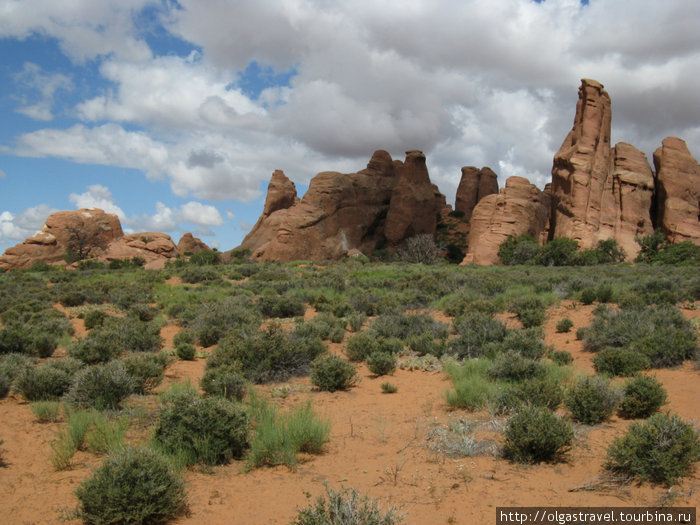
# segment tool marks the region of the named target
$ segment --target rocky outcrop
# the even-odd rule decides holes
[[[551,205],[549,193],[541,191],[525,178],[514,176],[507,179],[505,186],[498,194],[491,194],[480,200],[473,210],[466,257],[462,264],[471,263],[482,265],[492,265],[500,262],[497,254],[501,243],[509,236],[528,234],[539,240],[547,227],[550,214]]]
[[[145,268],[150,269],[159,269],[163,268],[168,260],[177,256],[178,252],[177,248],[172,239],[169,235],[157,232],[141,232],[122,236],[118,239],[111,242],[105,251],[97,259],[106,262],[113,260],[130,259],[136,257],[142,258],[146,260]]]
[[[181,237],[177,245],[177,252],[182,255],[189,254],[194,254],[209,251],[211,250],[208,245],[188,232]]]
[[[415,150],[406,151],[406,158],[399,170],[399,179],[392,194],[386,219],[385,236],[390,245],[396,246],[405,239],[421,234],[434,234],[437,222],[437,214],[441,209],[436,191],[430,180],[426,164],[426,158],[422,151]]]
[[[459,185],[457,190],[455,204],[455,211],[462,212],[466,220],[470,220],[473,210],[477,203],[487,195],[495,194],[499,192],[497,176],[490,168],[486,167],[479,169],[470,165],[469,167],[462,167],[461,172],[462,173]]]
[[[672,242],[690,241],[700,246],[700,167],[689,151],[685,142],[677,137],[668,137],[663,140],[662,146],[654,152],[654,163],[656,170],[656,177],[657,193],[656,197],[657,209],[657,226],[663,230],[668,240]]]
[[[552,221],[551,238],[566,237],[576,240],[581,248],[594,248],[600,240],[613,238],[624,248],[629,259],[633,259],[639,249],[634,237],[650,234],[653,230],[651,214],[653,187],[653,176],[645,156],[629,144],[621,143],[612,148],[610,144],[611,128],[611,107],[610,98],[599,82],[583,78],[579,93],[574,125],[554,158],[552,173]]]
[[[290,202],[292,184],[287,183],[277,171],[269,185],[275,193],[284,193],[286,199],[268,198],[262,215],[239,248],[249,249],[253,258],[259,260],[288,260],[308,259],[315,260],[338,259],[344,256],[353,248],[369,254],[379,240],[383,238],[392,195],[403,167],[403,163],[393,161],[387,152],[381,150],[374,153],[366,168],[356,173],[321,172],[313,178],[303,198],[286,207],[279,207],[270,203]],[[285,192],[278,192],[279,187],[286,187]],[[431,190],[430,197],[434,200],[434,195]]]
[[[116,215],[105,213],[102,209],[91,208],[72,211],[64,211],[55,213],[49,216],[39,232],[27,239],[22,243],[7,249],[0,259],[0,270],[28,268],[37,263],[60,264],[65,263],[64,256],[69,248],[90,255],[99,255],[110,242],[123,236],[122,230],[119,219]]]

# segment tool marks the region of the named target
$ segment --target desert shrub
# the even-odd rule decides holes
[[[487,314],[477,312],[469,313],[454,320],[454,328],[460,336],[450,341],[450,351],[461,358],[473,358],[478,357],[484,354],[484,349],[488,343],[501,342],[505,339],[507,332],[505,325]]]
[[[158,309],[152,306],[145,304],[140,303],[136,303],[129,306],[128,314],[143,322],[149,322],[153,320],[158,314]]]
[[[442,339],[437,340],[429,333],[425,333],[417,336],[412,336],[407,339],[407,344],[410,349],[420,355],[430,354],[438,357],[443,355],[448,349],[446,341]]]
[[[194,313],[194,319],[187,325],[196,335],[200,343],[204,346],[210,346],[216,343],[228,333],[240,331],[242,329],[253,329],[259,326],[261,320],[260,313],[249,297],[242,296],[237,296],[218,301],[208,301],[199,305]]]
[[[412,336],[421,335],[427,333],[431,334],[436,338],[445,338],[448,333],[448,326],[435,320],[431,317],[427,315],[384,314],[379,316],[371,325],[372,330],[382,337],[387,338],[396,338],[405,340]]]
[[[72,344],[68,349],[69,355],[88,364],[105,362],[118,357],[125,351],[144,352],[151,352],[160,350],[163,342],[157,325],[142,322],[132,318],[110,318],[105,321],[104,325],[91,330],[86,337]]]
[[[623,395],[619,410],[621,416],[625,418],[646,418],[655,413],[660,407],[666,403],[667,397],[666,391],[661,383],[653,377],[642,376],[638,376],[627,381],[623,388]]]
[[[298,323],[296,327],[298,332],[302,326],[311,331],[311,335],[315,335],[323,340],[329,340],[338,343],[344,339],[346,322],[344,319],[335,317],[331,314],[326,312],[321,312],[316,317],[309,321],[302,324]]]
[[[396,393],[398,390],[398,386],[388,382],[385,382],[381,384],[381,389],[383,393]]]
[[[9,354],[0,355],[0,376],[6,378],[9,387],[10,387],[17,377],[25,370],[33,367],[35,359],[24,354],[16,353],[7,353]]]
[[[507,266],[523,264],[532,264],[535,258],[539,253],[541,248],[532,236],[527,234],[523,234],[517,237],[509,236],[500,244],[498,252],[498,256],[502,263]]]
[[[199,462],[208,465],[226,464],[232,459],[241,457],[248,445],[249,419],[245,409],[240,405],[217,396],[203,398],[190,391],[184,391],[170,395],[160,409],[153,436],[153,440],[156,447],[173,456],[184,465],[192,465]]]
[[[78,500],[77,517],[86,523],[105,524],[127,523],[134,524],[165,523],[185,510],[186,502],[186,495],[184,482],[178,474],[172,470],[167,460],[153,450],[128,447],[124,447],[109,455],[91,477],[82,482],[76,491]]]
[[[196,353],[196,349],[194,345],[189,343],[180,343],[175,350],[177,357],[183,360],[194,360]]]
[[[402,352],[404,348],[403,344],[400,339],[393,337],[383,337],[378,335],[372,328],[355,334],[347,342],[345,352],[346,356],[352,361],[361,361],[366,360],[369,355],[378,352],[397,354]]]
[[[263,316],[274,318],[286,318],[302,316],[306,309],[306,305],[304,301],[299,295],[294,292],[289,292],[282,295],[273,292],[271,293],[264,293],[260,297],[258,303],[258,307]]]
[[[311,372],[311,380],[312,384],[322,390],[333,392],[339,390],[346,390],[357,384],[358,378],[355,367],[347,361],[335,355],[327,355],[318,359],[312,363]]]
[[[233,367],[223,366],[224,367],[211,368],[207,370],[200,381],[201,388],[208,394],[222,397],[227,399],[240,401],[244,398],[247,391],[247,383],[244,377]]]
[[[509,420],[505,433],[504,455],[513,461],[527,463],[535,463],[554,460],[562,454],[570,445],[573,439],[573,430],[567,422],[555,415],[547,408],[531,406],[526,406]]]
[[[695,334],[688,330],[678,329],[671,326],[658,326],[654,332],[636,338],[630,345],[630,350],[644,354],[654,368],[672,367],[682,364],[684,360],[692,358],[697,350],[697,344]]]
[[[196,334],[188,329],[183,329],[177,332],[173,338],[173,343],[175,347],[178,347],[179,345],[184,343],[189,344],[194,344],[196,340]]]
[[[8,354],[12,353],[25,354],[33,354],[33,338],[31,332],[28,330],[19,326],[13,325],[0,329],[0,354]]]
[[[205,251],[193,254],[189,258],[188,263],[201,266],[210,265],[216,265],[221,263],[221,253],[212,249],[211,251]]]
[[[10,380],[4,375],[0,374],[0,399],[6,397],[9,392],[11,387]]]
[[[554,350],[556,351],[551,351],[548,355],[551,360],[556,364],[561,366],[565,366],[573,363],[573,357],[571,353],[567,351],[561,350]]]
[[[86,337],[74,342],[68,347],[67,351],[70,356],[87,364],[104,363],[120,356],[123,352],[123,348],[115,338],[109,333],[99,329],[95,329],[88,333]]]
[[[488,370],[492,363],[489,359],[475,358],[464,361],[462,364],[448,363],[445,368],[452,381],[454,390],[446,392],[446,401],[452,408],[462,408],[470,410],[480,409],[488,403],[496,400],[501,388],[499,384],[489,380]]]
[[[352,332],[358,333],[361,329],[367,317],[365,313],[361,312],[351,312],[346,317],[349,327]]]
[[[84,293],[80,291],[72,291],[67,293],[60,297],[59,301],[63,306],[68,307],[73,307],[82,305],[85,301],[86,297]]]
[[[650,359],[643,353],[629,348],[611,347],[602,350],[593,357],[593,362],[596,372],[613,376],[630,376],[650,367]]]
[[[428,234],[420,234],[406,239],[395,255],[398,260],[411,263],[434,264],[440,257],[441,250],[436,244],[432,235]]]
[[[134,392],[138,394],[146,394],[161,383],[164,376],[164,372],[167,360],[167,356],[163,353],[159,354],[132,354],[122,361],[128,373],[134,380]]]
[[[134,379],[129,373],[126,366],[121,361],[112,361],[103,365],[95,365],[84,368],[75,375],[71,387],[64,397],[68,403],[81,407],[92,407],[99,410],[119,408],[121,401],[133,392],[136,385]]]
[[[46,400],[57,399],[70,389],[72,379],[72,375],[55,367],[48,365],[43,365],[38,367],[26,369],[17,377],[14,383],[14,390],[21,394],[29,401]]]
[[[390,374],[394,373],[396,369],[396,357],[392,354],[380,351],[371,354],[367,359],[367,365],[370,372],[378,376]]]
[[[292,525],[353,525],[357,524],[368,525],[393,525],[402,522],[403,518],[394,507],[390,508],[383,513],[377,503],[366,496],[361,496],[357,490],[352,488],[348,489],[343,488],[339,491],[334,491],[326,484],[326,491],[327,501],[323,496],[319,496],[315,503],[304,509],[300,509]]]
[[[643,422],[632,423],[624,436],[615,439],[609,447],[605,465],[608,469],[657,483],[671,484],[691,473],[694,462],[700,459],[700,439],[693,426],[675,415],[663,414],[655,414]]]
[[[330,434],[330,424],[328,420],[320,417],[312,408],[310,402],[298,406],[286,413],[280,413],[276,407],[259,398],[251,399],[253,417],[255,421],[255,431],[250,443],[250,449],[247,455],[247,462],[249,469],[265,465],[273,466],[282,464],[295,465],[297,454],[301,452],[316,454],[320,453]]]
[[[535,264],[546,266],[567,266],[576,264],[576,258],[578,247],[577,241],[563,237],[554,239],[547,243],[540,251],[534,259]]]
[[[488,370],[488,375],[495,379],[509,381],[519,381],[530,378],[543,376],[546,372],[543,362],[525,357],[518,353],[513,351],[509,351],[498,355]]]
[[[30,409],[38,422],[44,423],[57,421],[59,415],[60,403],[56,401],[49,401],[45,400],[43,401],[35,401],[30,403]]]
[[[564,318],[559,321],[556,325],[556,331],[559,333],[568,333],[574,325],[572,321],[568,318]]]
[[[94,328],[103,326],[104,322],[108,318],[108,314],[101,310],[92,310],[84,315],[84,324],[86,329],[90,330]]]
[[[35,334],[33,341],[34,352],[41,358],[46,358],[52,356],[58,345],[58,339],[56,336],[45,333]]]
[[[510,385],[504,389],[498,397],[497,402],[498,408],[503,411],[516,411],[524,405],[528,404],[547,408],[553,411],[557,409],[562,402],[564,394],[561,385],[555,380],[548,376],[544,376],[546,377],[526,379],[518,383]]]
[[[545,355],[547,348],[544,343],[542,330],[539,326],[522,330],[508,330],[505,337],[501,343],[493,347],[493,353],[498,353],[506,351],[514,352],[524,357],[531,359],[538,359]]]
[[[219,280],[221,277],[218,271],[212,267],[202,266],[187,266],[180,272],[180,276],[183,282],[190,284],[202,283],[207,282],[211,282]]]
[[[589,287],[581,290],[580,298],[581,302],[585,305],[590,305],[596,300],[597,296],[597,289],[593,287]]]
[[[512,302],[509,308],[512,311],[517,314],[524,327],[527,328],[539,326],[543,323],[546,317],[546,311],[544,303],[539,297],[532,295],[527,295],[516,299]]]
[[[576,420],[586,424],[597,424],[609,419],[618,405],[620,397],[619,393],[611,387],[609,381],[599,376],[587,376],[579,379],[566,394],[565,401],[566,406]]]

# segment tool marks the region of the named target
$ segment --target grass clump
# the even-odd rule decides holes
[[[680,478],[690,474],[694,462],[700,459],[700,439],[695,429],[676,415],[662,414],[655,414],[644,422],[632,424],[625,435],[615,439],[609,448],[605,467],[611,470],[634,476],[642,480],[647,480],[658,483],[672,484]]]
[[[491,360],[480,358],[467,360],[462,364],[448,363],[445,368],[453,383],[454,390],[446,392],[446,401],[453,408],[462,408],[472,410],[481,408],[496,399],[503,385],[490,379],[488,373],[489,368],[492,364]]]
[[[589,376],[580,378],[570,389],[565,398],[566,406],[577,421],[590,425],[600,423],[610,418],[618,405],[620,398],[619,392],[612,388],[609,381],[599,376]]]
[[[392,374],[396,371],[396,357],[392,354],[380,351],[372,353],[367,359],[367,365],[370,372],[377,376]]]
[[[667,401],[667,395],[666,391],[661,383],[653,377],[642,376],[638,376],[627,381],[623,388],[623,395],[619,410],[621,416],[628,419],[641,418],[647,418],[659,410]]]
[[[174,457],[178,463],[187,466],[199,463],[207,465],[215,465],[228,463],[232,459],[241,457],[248,445],[249,427],[249,417],[242,406],[217,396],[202,398],[191,389],[181,389],[170,393],[162,398],[164,402],[159,411],[153,437],[154,444],[157,448]]]
[[[396,393],[398,390],[398,386],[388,382],[385,382],[381,384],[381,389],[383,393],[391,394],[392,393]]]
[[[273,466],[282,464],[291,466],[295,465],[298,453],[302,452],[319,455],[330,434],[330,422],[318,416],[312,408],[310,402],[298,406],[287,413],[280,413],[275,405],[268,404],[265,400],[254,397],[251,401],[251,410],[253,414],[255,429],[247,456],[248,468],[254,468],[266,465]]]
[[[149,524],[164,523],[186,510],[186,494],[184,482],[179,475],[172,469],[167,460],[153,450],[140,448],[124,447],[108,456],[92,476],[83,482],[75,492],[79,502],[75,515],[86,523],[105,524],[112,523]]]
[[[59,419],[60,403],[56,401],[35,401],[30,403],[30,409],[37,421],[41,423],[55,422]]]
[[[320,495],[315,503],[306,508],[300,509],[292,524],[297,525],[393,525],[403,521],[403,516],[399,514],[396,508],[391,507],[384,513],[377,503],[366,496],[362,495],[354,488],[342,488],[338,491],[333,490],[326,484],[326,497]]]
[[[333,392],[339,390],[347,390],[356,384],[359,379],[355,368],[352,364],[338,356],[334,355],[327,355],[318,359],[312,364],[310,377],[312,384],[322,390]]]
[[[573,431],[569,423],[560,418],[544,407],[526,406],[509,420],[505,433],[504,455],[513,461],[525,463],[535,463],[556,460],[569,447],[573,439]]]
[[[556,350],[549,352],[548,357],[556,364],[560,366],[564,366],[569,365],[573,363],[573,357],[571,353],[567,351],[563,350]]]
[[[117,449],[123,445],[129,424],[128,418],[122,417],[111,419],[103,413],[94,413],[92,421],[92,425],[85,438],[87,448],[93,452],[100,454],[107,454]]]
[[[569,318],[565,318],[556,323],[556,329],[557,333],[567,333],[573,328],[574,324]]]

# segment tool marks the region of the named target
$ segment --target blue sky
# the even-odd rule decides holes
[[[425,150],[431,177],[452,202],[463,165],[491,166],[502,184],[509,175],[524,175],[541,187],[548,181],[552,158],[571,126],[580,78],[594,78],[604,83],[613,100],[613,140],[633,143],[650,156],[666,135],[682,136],[696,156],[700,153],[700,41],[700,2],[638,0],[632,13],[626,0],[469,0],[357,1],[345,4],[320,0],[207,0],[136,0],[106,1],[0,0],[0,252],[36,232],[51,211],[96,205],[119,215],[125,231],[164,231],[177,240],[187,230],[224,251],[237,246],[261,212],[268,180],[274,169],[283,169],[303,195],[313,174],[328,170],[350,172],[362,169],[375,149],[385,149],[400,160],[407,149]]]

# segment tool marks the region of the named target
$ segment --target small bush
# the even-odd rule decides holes
[[[397,510],[392,507],[383,513],[376,502],[365,496],[361,496],[357,490],[343,488],[339,491],[334,491],[326,484],[326,491],[327,501],[323,496],[319,496],[314,505],[299,510],[299,511],[292,525],[393,525],[403,521],[403,516],[399,515]]]
[[[121,361],[112,361],[104,365],[96,365],[84,368],[75,375],[70,389],[67,393],[65,399],[70,403],[80,407],[95,408],[99,410],[112,409],[118,409],[122,400],[132,393],[136,386],[136,382],[127,370],[126,366]]]
[[[420,355],[430,354],[439,357],[446,353],[448,348],[446,343],[443,339],[437,340],[429,333],[416,336],[412,336],[407,339],[407,344],[410,349]]]
[[[548,354],[549,358],[556,364],[562,366],[570,365],[573,361],[573,357],[571,353],[567,351],[561,350],[555,350]]]
[[[293,293],[287,293],[283,295],[279,295],[275,293],[264,294],[260,297],[258,305],[260,311],[265,317],[278,318],[290,318],[304,315],[306,309],[306,305],[302,298],[298,295]]]
[[[574,325],[572,321],[568,318],[564,318],[559,321],[556,325],[556,331],[559,333],[568,333]]]
[[[189,343],[180,343],[175,350],[177,357],[183,360],[194,360],[196,353],[196,349],[194,345]]]
[[[93,475],[82,483],[75,492],[78,499],[77,517],[87,523],[130,523],[134,524],[163,523],[183,512],[186,505],[186,495],[184,481],[171,468],[167,460],[152,450],[128,447],[124,447],[107,457]]]
[[[396,258],[401,261],[412,263],[433,264],[439,259],[441,250],[436,244],[432,235],[428,234],[419,234],[405,240],[401,248],[396,253]]]
[[[247,390],[247,381],[235,368],[225,366],[223,367],[211,368],[206,371],[200,382],[201,388],[208,394],[222,397],[227,399],[240,401],[245,397]]]
[[[380,376],[394,373],[396,369],[396,357],[392,354],[380,351],[372,354],[367,358],[367,365],[370,372],[375,375]]]
[[[86,298],[85,294],[79,291],[72,291],[74,292],[69,292],[63,295],[59,300],[62,305],[66,307],[75,307],[84,304]]]
[[[454,326],[459,336],[450,342],[450,350],[461,358],[473,358],[483,356],[485,347],[490,343],[497,343],[501,342],[506,338],[507,332],[505,325],[487,314],[479,312],[472,312],[454,320]]]
[[[10,390],[10,382],[8,378],[4,375],[0,375],[0,399],[6,397]]]
[[[613,376],[631,376],[642,370],[646,369],[650,367],[650,360],[645,354],[628,348],[621,348],[605,348],[593,357],[593,362],[596,372]]]
[[[577,421],[590,425],[600,423],[610,418],[618,404],[620,397],[619,393],[611,388],[609,381],[599,376],[582,377],[567,393],[565,401],[566,406]]]
[[[154,443],[158,448],[171,455],[184,465],[192,465],[199,462],[208,465],[226,464],[232,459],[241,457],[248,445],[249,419],[245,409],[239,405],[218,396],[202,398],[191,391],[183,391],[169,395],[159,411],[153,439]]]
[[[519,381],[530,378],[543,376],[546,372],[543,362],[525,357],[518,353],[510,351],[497,356],[488,371],[489,376],[496,379],[511,381]]]
[[[312,364],[311,373],[311,380],[312,384],[322,390],[333,392],[339,390],[346,390],[357,384],[358,378],[355,367],[347,361],[335,355],[327,355],[318,359]]]
[[[35,359],[24,354],[18,353],[9,353],[4,355],[0,355],[0,376],[5,377],[10,387],[17,377],[24,371],[33,367]]]
[[[164,372],[167,358],[165,354],[133,354],[124,359],[123,363],[128,373],[134,380],[134,392],[138,394],[146,394],[161,383],[164,376]]]
[[[694,462],[700,459],[700,438],[692,426],[675,415],[655,414],[642,423],[633,423],[624,436],[615,439],[609,447],[605,467],[611,470],[634,476],[642,480],[670,484],[691,473]]]
[[[398,390],[398,386],[388,382],[386,382],[381,384],[381,389],[383,393],[396,393]]]
[[[531,378],[507,387],[501,394],[497,400],[497,404],[500,410],[515,411],[527,404],[548,408],[553,411],[557,409],[563,400],[564,394],[561,385],[555,380],[548,376],[541,378]]]
[[[71,374],[52,366],[43,365],[38,367],[24,370],[16,379],[14,385],[14,389],[29,401],[46,400],[52,400],[61,397],[64,393],[68,391],[71,385],[72,378]]]
[[[623,395],[619,410],[622,417],[627,418],[646,418],[655,413],[660,407],[666,403],[667,397],[666,391],[661,383],[653,377],[642,376],[638,376],[626,382],[623,388]]]
[[[184,343],[189,344],[194,344],[196,340],[196,334],[190,330],[184,329],[177,332],[173,338],[173,343],[175,347],[177,347]]]
[[[552,461],[561,455],[570,445],[573,439],[573,430],[569,424],[546,408],[529,406],[524,408],[509,420],[505,433],[504,455],[513,461],[527,463],[536,463],[544,461]]]

